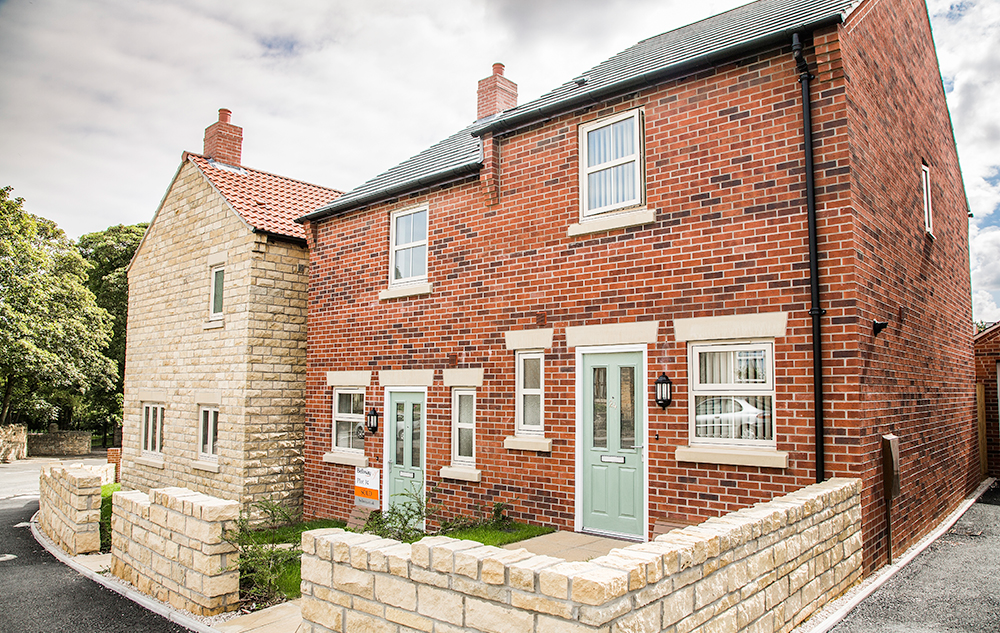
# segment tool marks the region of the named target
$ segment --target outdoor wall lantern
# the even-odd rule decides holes
[[[654,384],[655,390],[655,400],[656,404],[665,410],[672,400],[672,383],[664,371],[656,380]]]
[[[890,324],[886,321],[881,321],[873,320],[873,335],[877,336]]]
[[[376,409],[373,406],[370,412],[366,416],[366,425],[369,432],[374,435],[378,429],[378,419],[379,415]]]

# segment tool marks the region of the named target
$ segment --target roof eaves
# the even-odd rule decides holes
[[[991,337],[992,335],[1000,333],[1000,321],[994,323],[989,327],[980,332],[976,333],[973,337],[974,343],[979,341],[981,339]]]
[[[453,179],[460,176],[477,172],[482,164],[481,155],[477,160],[467,162],[425,175],[415,179],[403,181],[394,185],[351,197],[348,194],[306,215],[293,220],[298,223],[319,220],[341,212],[387,200],[409,191],[426,187]]]
[[[613,95],[660,83],[670,77],[684,74],[702,68],[709,67],[724,59],[735,57],[747,52],[789,39],[793,33],[816,29],[827,25],[841,23],[843,14],[837,13],[815,21],[807,22],[731,46],[716,50],[701,56],[663,67],[617,82],[609,84],[562,99],[518,112],[516,107],[510,115],[497,118],[471,130],[471,135],[480,137],[487,133],[498,133],[510,131],[608,98]]]

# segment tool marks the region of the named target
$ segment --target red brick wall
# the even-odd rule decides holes
[[[845,327],[858,341],[857,353],[848,360],[860,379],[856,431],[843,440],[857,443],[865,484],[863,495],[866,570],[885,563],[884,505],[881,480],[880,437],[890,431],[901,438],[901,496],[893,502],[893,550],[901,553],[955,507],[978,482],[978,452],[975,428],[967,207],[948,112],[924,3],[920,0],[870,0],[855,10],[842,30],[841,45],[847,79],[848,131],[856,230],[855,303]],[[925,235],[921,179],[922,160],[931,167],[934,238]],[[888,321],[888,328],[875,337],[871,321]]]
[[[984,385],[987,445],[987,455],[989,475],[995,477],[1000,477],[1000,406],[998,406],[998,385],[997,364],[1000,360],[1000,327],[995,327],[987,333],[977,337],[975,343],[976,382]]]
[[[649,445],[651,517],[705,518],[786,493],[815,481],[807,241],[800,91],[789,42],[786,46],[558,118],[510,136],[498,138],[500,193],[498,205],[486,206],[482,186],[476,179],[319,223],[312,246],[306,456],[306,515],[346,516],[352,503],[353,469],[321,462],[331,443],[331,389],[324,384],[326,370],[445,368],[449,354],[457,354],[458,367],[484,367],[486,381],[477,396],[477,465],[484,473],[480,485],[438,480],[437,470],[450,462],[450,402],[439,371],[428,401],[428,477],[448,511],[471,515],[476,505],[507,500],[516,519],[573,528],[575,404],[575,350],[566,346],[566,326],[660,320],[659,343],[650,346],[647,386],[665,369],[675,382],[675,402],[665,413],[647,400],[649,432],[660,436]],[[787,470],[675,462],[673,450],[688,443],[686,345],[673,339],[674,318],[788,311],[788,335],[776,341],[778,448],[791,454]],[[657,211],[654,224],[573,238],[566,229],[578,220],[578,125],[638,106],[644,109],[647,206]],[[539,312],[555,331],[553,347],[546,354],[546,434],[554,438],[552,455],[503,449],[503,438],[514,434],[514,353],[505,350],[503,331],[534,327]],[[851,268],[853,255],[847,170],[832,169],[819,173],[821,273],[828,325],[852,317],[838,299],[851,290],[839,271]],[[430,295],[389,301],[376,298],[387,282],[389,212],[423,202],[430,207]],[[820,165],[845,160],[846,125],[830,123],[845,116],[843,80],[830,73],[813,87],[818,125],[828,125],[816,154]],[[826,367],[830,377],[828,418],[842,428],[856,406],[840,387],[855,379],[851,361],[841,350],[857,347],[840,326],[824,327]],[[845,446],[828,446],[828,475],[855,473]],[[367,448],[372,465],[381,465],[382,433]],[[381,408],[382,390],[373,383],[367,399]]]

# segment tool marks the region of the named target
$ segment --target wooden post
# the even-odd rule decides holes
[[[987,454],[986,421],[985,394],[985,385],[977,382],[976,389],[977,410],[978,428],[979,454],[980,468],[980,476],[985,477],[988,471]]]

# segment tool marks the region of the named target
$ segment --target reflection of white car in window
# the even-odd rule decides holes
[[[713,396],[701,399],[697,402],[695,414],[696,433],[697,437],[715,437],[741,439],[756,439],[756,426],[757,418],[766,412],[740,398],[725,396]]]

